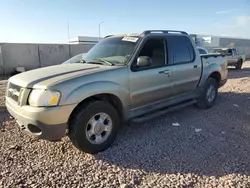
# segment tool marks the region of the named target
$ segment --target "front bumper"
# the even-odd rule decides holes
[[[31,135],[47,140],[58,140],[65,136],[65,133],[67,129],[67,124],[69,117],[76,105],[70,105],[44,108],[42,107],[20,106],[12,99],[6,96],[6,107],[9,112],[16,120],[21,129],[25,131]]]

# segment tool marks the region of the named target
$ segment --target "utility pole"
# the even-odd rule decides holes
[[[68,42],[70,42],[70,35],[69,22],[67,20],[67,30],[68,38]]]
[[[69,23],[67,19],[67,32],[68,36],[69,50],[69,58],[71,58],[71,52],[70,39],[70,32]]]
[[[101,24],[103,24],[105,22],[103,21],[99,23],[99,40],[100,42],[101,32]]]

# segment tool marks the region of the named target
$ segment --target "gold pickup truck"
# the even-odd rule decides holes
[[[21,129],[34,136],[48,140],[59,140],[67,134],[75,146],[84,152],[95,153],[105,150],[113,143],[121,126],[128,121],[139,122],[146,121],[152,118],[156,118],[165,113],[189,105],[196,104],[204,110],[215,105],[218,89],[227,82],[227,60],[225,56],[212,54],[200,55],[196,45],[187,33],[182,31],[156,30],[148,30],[139,35],[123,35],[107,36],[97,44],[85,55],[80,63],[72,63],[59,65],[28,71],[9,78],[6,95],[6,106],[11,115],[15,118]]]
[[[217,53],[225,55],[227,58],[228,66],[233,66],[237,69],[241,69],[246,58],[245,55],[239,55],[236,48],[214,48],[213,51],[213,53]]]

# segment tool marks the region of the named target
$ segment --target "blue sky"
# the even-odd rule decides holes
[[[147,29],[169,29],[184,30],[190,33],[196,33],[229,36],[234,36],[246,38],[250,38],[250,0],[181,0],[154,0],[152,1],[146,0],[54,0],[0,0],[0,42],[23,42],[64,43],[68,41],[67,22],[69,22],[70,36],[72,38],[76,36],[98,36],[98,26],[100,22],[105,21],[101,26],[101,36],[120,33],[138,33]]]

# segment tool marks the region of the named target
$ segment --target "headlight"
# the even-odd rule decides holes
[[[43,90],[39,89],[35,89],[33,90],[32,90],[29,96],[29,97],[28,101],[30,106],[44,107],[49,106],[57,106],[59,102],[61,96],[60,92],[56,91]]]

